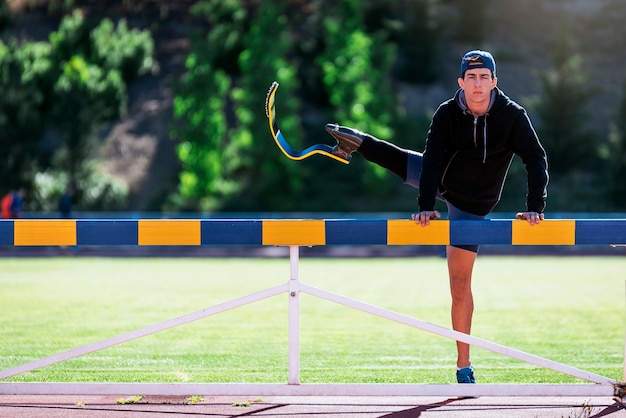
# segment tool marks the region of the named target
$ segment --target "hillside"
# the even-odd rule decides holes
[[[470,45],[451,40],[441,49],[439,58],[445,83],[426,86],[395,83],[409,115],[420,115],[433,109],[456,89],[457,58],[464,52],[477,46],[494,52],[498,63],[499,86],[518,102],[538,93],[539,89],[535,71],[551,67],[551,41],[557,37],[557,29],[569,23],[593,83],[598,83],[597,96],[589,105],[591,123],[601,137],[606,136],[620,99],[624,75],[623,64],[626,60],[626,51],[623,47],[626,31],[622,23],[626,15],[626,6],[615,0],[591,1],[530,0],[525,2],[492,0],[486,39],[481,45]],[[75,4],[91,18],[126,18],[131,26],[152,29],[156,47],[155,54],[159,67],[155,74],[141,78],[129,86],[129,113],[124,119],[109,127],[103,134],[103,168],[108,172],[125,180],[132,189],[132,197],[129,209],[135,211],[158,210],[163,195],[176,187],[178,167],[174,142],[169,136],[173,96],[172,85],[184,72],[184,62],[189,46],[189,36],[203,25],[189,16],[188,9],[196,1],[188,0],[162,2],[150,0],[128,2],[124,1],[76,0]],[[3,35],[33,40],[46,38],[49,32],[56,29],[58,18],[50,15],[48,1],[8,2],[20,12],[11,30]],[[599,18],[610,7],[614,8],[609,20]],[[25,7],[36,4],[40,7]]]
[[[175,142],[169,138],[169,127],[173,97],[172,85],[184,72],[184,61],[188,50],[190,33],[200,24],[189,17],[188,9],[196,1],[180,0],[167,2],[167,10],[162,9],[157,2],[148,0],[129,3],[117,1],[84,0],[75,2],[89,19],[99,20],[107,16],[115,21],[122,18],[126,19],[130,27],[151,28],[155,42],[155,57],[158,67],[154,74],[142,77],[129,85],[129,96],[128,113],[123,119],[104,130],[102,136],[102,146],[103,170],[126,181],[132,190],[129,210],[137,211],[158,210],[158,201],[169,191],[175,188],[177,183],[178,161],[175,151]],[[15,1],[10,4],[16,15],[12,27],[3,34],[4,40],[13,37],[29,41],[46,40],[50,32],[57,29],[61,14],[50,11],[48,1]]]
[[[177,186],[178,161],[175,151],[175,142],[169,137],[169,125],[172,115],[172,83],[184,73],[184,62],[188,45],[188,28],[183,21],[177,21],[172,19],[160,25],[155,34],[156,59],[159,66],[157,73],[149,77],[145,77],[129,85],[129,112],[126,118],[113,126],[104,139],[105,143],[103,154],[105,170],[114,175],[125,179],[132,189],[131,210],[159,210],[151,205]]]

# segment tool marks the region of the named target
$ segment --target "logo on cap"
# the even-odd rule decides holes
[[[495,61],[491,53],[484,51],[478,50],[474,50],[466,53],[462,58],[461,63],[460,73],[462,78],[466,70],[473,68],[486,68],[490,70],[495,77],[496,72],[496,68]]]

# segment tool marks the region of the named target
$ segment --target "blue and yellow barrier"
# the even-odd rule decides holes
[[[263,246],[384,245],[445,245],[449,244],[514,245],[626,245],[626,219],[545,220],[538,225],[532,226],[525,221],[517,220],[454,221],[442,220],[432,221],[428,227],[422,227],[409,220],[361,219],[300,220],[296,219],[219,219],[73,220],[0,220],[0,245],[18,246]]]

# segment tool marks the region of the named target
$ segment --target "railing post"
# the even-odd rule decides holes
[[[294,245],[290,247],[290,277],[288,289],[289,305],[289,348],[288,371],[288,384],[293,385],[300,385],[300,336],[299,332],[300,314],[299,298],[300,292],[299,271],[298,273],[299,261],[299,246]]]

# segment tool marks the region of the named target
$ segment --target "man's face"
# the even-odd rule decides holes
[[[464,78],[459,78],[458,81],[460,88],[465,91],[466,100],[469,102],[480,103],[490,99],[490,93],[497,83],[497,77],[492,78],[492,74],[490,70],[486,68],[477,68],[475,69],[468,69],[465,73]]]

